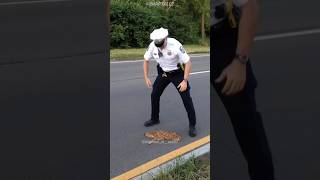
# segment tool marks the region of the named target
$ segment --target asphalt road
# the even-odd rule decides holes
[[[320,76],[320,56],[318,52],[320,45],[320,33],[307,35],[287,37],[257,41],[255,43],[252,58],[253,67],[259,84],[256,92],[258,109],[262,113],[267,134],[273,155],[275,167],[276,180],[309,180],[320,179],[319,165],[320,163],[320,144],[319,137],[320,115],[319,108],[320,100],[319,91],[320,89],[318,77]],[[214,179],[221,180],[228,180],[232,179],[243,180],[248,180],[248,175],[245,162],[233,133],[231,124],[228,117],[215,92],[213,90],[211,112],[213,132],[213,169]],[[306,1],[302,2],[284,1],[270,1],[260,1],[260,24],[259,35],[266,35],[320,28],[319,18],[320,14],[317,10],[320,4],[320,1]]]
[[[172,84],[168,86],[161,97],[160,118],[161,123],[156,126],[148,128],[143,126],[144,121],[149,120],[151,111],[150,102],[151,89],[146,88],[143,77],[142,62],[138,62],[111,64],[110,69],[111,74],[110,95],[110,176],[113,177],[169,152],[203,137],[209,135],[210,131],[209,126],[210,112],[209,114],[210,102],[209,98],[210,93],[209,88],[209,73],[205,71],[210,70],[209,56],[204,56],[200,57],[192,57],[193,72],[202,72],[200,73],[191,75],[190,79],[191,89],[191,95],[193,99],[197,117],[197,125],[198,135],[195,139],[188,136],[188,118],[181,99],[178,93]],[[155,144],[149,145],[142,142],[144,140],[148,140],[144,136],[145,131],[159,129],[171,131],[175,131],[182,136],[182,141],[177,144]],[[154,81],[156,73],[154,61],[150,67],[152,67],[149,73]]]
[[[0,179],[107,179],[107,140],[108,99],[107,76],[108,68],[105,62],[106,36],[105,14],[104,3],[80,0],[76,2],[66,1],[55,2],[43,1],[39,3],[24,0],[17,4],[11,3],[19,0],[1,0],[0,5],[0,131]]]
[[[79,0],[75,1],[67,0],[38,0],[34,1],[30,0],[5,0],[0,2],[0,19],[1,23],[0,34],[1,41],[0,46],[1,51],[0,56],[0,64],[17,63],[36,61],[48,60],[66,57],[71,57],[77,55],[85,55],[100,54],[105,52],[107,30],[106,25],[105,5],[103,1],[97,1]],[[22,3],[16,4],[13,2],[20,2]]]

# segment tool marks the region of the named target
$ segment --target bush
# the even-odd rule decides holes
[[[111,23],[111,48],[147,47],[150,42],[149,36],[152,31],[157,28],[163,27],[169,29],[169,36],[173,37],[177,39],[182,43],[197,43],[199,40],[200,31],[199,33],[199,24],[197,19],[196,21],[192,15],[182,15],[181,11],[173,10],[166,11],[163,8],[151,7],[146,6],[145,3],[132,2],[128,1],[118,0],[111,0],[111,11],[110,15]]]

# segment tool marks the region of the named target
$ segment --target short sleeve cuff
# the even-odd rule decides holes
[[[186,54],[182,56],[182,61],[184,64],[190,61],[190,56],[185,53]]]
[[[148,56],[144,55],[144,59],[148,61],[149,61],[150,58]]]

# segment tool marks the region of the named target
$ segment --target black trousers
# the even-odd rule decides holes
[[[211,42],[212,42],[210,67],[211,69],[211,82],[225,107],[233,126],[235,134],[248,165],[248,169],[251,180],[274,180],[274,173],[272,159],[263,124],[261,114],[257,111],[255,97],[255,89],[258,85],[251,68],[250,61],[247,65],[247,75],[245,87],[241,92],[233,96],[226,96],[221,93],[224,83],[217,84],[213,81],[218,77],[225,67],[229,65],[235,56],[237,44],[238,30],[229,28],[224,26],[217,28],[211,27]]]
[[[172,82],[178,91],[183,101],[184,106],[187,112],[189,121],[189,125],[194,126],[196,125],[196,117],[192,99],[190,95],[190,86],[188,82],[188,85],[187,90],[183,92],[180,92],[177,87],[183,80],[184,78],[184,73],[180,68],[178,71],[171,74],[167,73],[167,77],[163,77],[162,74],[163,74],[163,70],[158,66],[157,65],[158,75],[153,85],[153,89],[151,95],[151,102],[152,108],[151,117],[154,121],[159,119],[160,99],[161,96],[166,87]]]

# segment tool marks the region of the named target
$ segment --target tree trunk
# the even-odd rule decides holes
[[[205,40],[205,16],[204,12],[202,12],[201,19],[201,32],[202,40]]]

